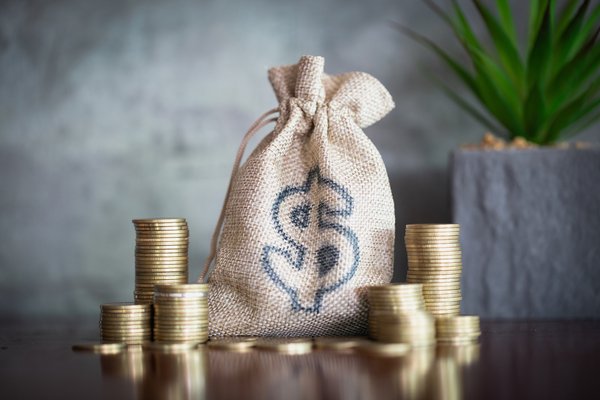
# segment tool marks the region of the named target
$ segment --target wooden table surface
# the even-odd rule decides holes
[[[234,353],[207,349],[178,354],[168,354],[134,351],[113,355],[72,352],[71,346],[78,342],[97,339],[96,329],[68,326],[27,326],[20,324],[3,324],[0,328],[0,395],[2,399],[90,399],[99,398],[122,399],[134,398],[167,399],[408,399],[577,399],[600,398],[600,321],[482,321],[482,339],[478,345],[422,349],[397,358],[386,359],[346,352],[316,351],[307,355],[290,356],[266,352]]]

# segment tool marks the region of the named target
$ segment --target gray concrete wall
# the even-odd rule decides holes
[[[404,274],[406,261],[402,246],[403,226],[410,222],[448,222],[450,217],[446,164],[449,151],[466,142],[478,141],[485,130],[460,111],[422,74],[423,66],[443,72],[436,59],[396,32],[388,21],[398,21],[426,33],[452,48],[452,41],[446,30],[421,2],[384,0],[358,1],[333,0],[285,1],[165,1],[60,0],[54,1],[2,1],[0,10],[0,317],[32,318],[37,317],[96,316],[98,303],[131,299],[134,284],[133,263],[134,232],[130,220],[134,217],[157,216],[182,216],[188,219],[191,231],[191,278],[198,275],[224,194],[233,157],[243,133],[259,114],[275,105],[275,98],[266,79],[267,67],[295,62],[301,54],[324,55],[328,73],[361,70],[378,77],[393,94],[398,107],[383,121],[367,129],[367,133],[384,156],[395,196],[398,228],[397,279]],[[600,135],[592,130],[581,138],[597,141]]]

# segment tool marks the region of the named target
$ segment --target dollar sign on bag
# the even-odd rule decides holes
[[[289,296],[292,310],[313,313],[319,313],[326,295],[340,288],[354,276],[360,261],[360,252],[358,238],[352,229],[345,224],[353,211],[353,198],[345,187],[321,175],[319,167],[314,167],[308,174],[306,181],[301,186],[287,186],[280,191],[273,203],[271,213],[274,230],[283,241],[284,245],[265,244],[263,248],[261,263],[264,270],[277,287]],[[319,195],[315,205],[312,200],[318,196],[311,196],[314,190],[326,195]]]

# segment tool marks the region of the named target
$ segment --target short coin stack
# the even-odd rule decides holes
[[[461,292],[460,283],[462,267],[459,224],[419,224],[406,226],[405,241],[408,258],[408,265],[407,282],[423,284],[423,293],[426,309],[436,317],[458,315],[460,311]]]
[[[173,284],[171,285],[156,285],[154,295],[154,339],[160,342],[176,342],[203,343],[208,340],[208,306],[207,301],[209,284]]]
[[[421,284],[393,284],[381,286],[373,286],[368,288],[368,294],[370,306],[369,317],[369,335],[376,340],[391,343],[405,343],[414,346],[429,345],[435,343],[435,326],[433,317],[425,311]]]
[[[466,344],[476,342],[481,334],[480,329],[480,321],[478,316],[456,316],[454,317],[437,318],[436,323],[437,339],[440,344]]]
[[[152,339],[152,314],[151,305],[147,304],[118,303],[101,304],[101,309],[100,328],[102,340],[106,342],[114,342],[132,344],[138,344]]]
[[[159,284],[179,284],[188,282],[188,254],[189,232],[186,220],[179,218],[163,218],[159,219],[138,219],[132,220],[136,230],[136,242],[135,257],[136,283],[134,295],[135,302],[141,304],[149,304],[153,301],[154,285]]]

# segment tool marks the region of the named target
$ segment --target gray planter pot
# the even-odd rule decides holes
[[[464,270],[462,280],[463,298],[462,313],[495,318],[600,318],[600,148],[589,149],[548,149],[485,151],[457,150],[451,157],[451,188],[453,220],[461,225],[461,237]]]

